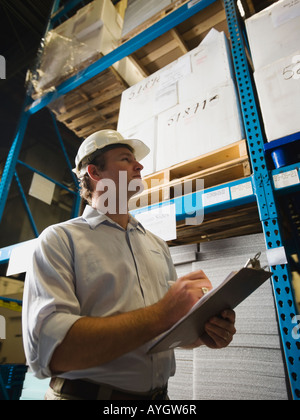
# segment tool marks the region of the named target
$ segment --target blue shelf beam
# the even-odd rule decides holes
[[[19,154],[20,153],[29,117],[29,116],[26,112],[22,112],[22,113],[15,137],[11,148],[9,152],[2,176],[0,184],[0,221],[1,221],[4,211],[8,195],[15,172],[17,162]]]
[[[38,170],[34,168],[22,161],[18,160],[17,163],[28,169],[33,172],[36,173],[46,179],[50,181],[59,187],[65,190],[71,194],[76,195],[77,195],[77,191],[75,191],[67,187],[63,184],[57,181],[50,177]]]
[[[39,237],[39,233],[30,209],[29,205],[20,180],[18,175],[16,171],[15,173],[15,178],[20,192],[21,198],[25,208],[27,214],[33,231],[35,235],[35,237]]]
[[[149,205],[148,207],[132,210],[130,214],[134,215],[152,210],[158,207],[173,204],[175,204],[176,212],[176,220],[179,221],[194,217],[196,213],[202,213],[207,214],[256,202],[256,196],[253,187],[253,177],[248,177],[243,179],[231,182],[218,186],[195,192],[191,194],[178,197],[157,204]],[[243,188],[246,192],[241,196],[235,196],[232,191],[237,188],[239,189]],[[208,200],[207,197],[213,197]]]
[[[207,214],[256,202],[256,196],[253,187],[253,177],[248,177],[240,180],[233,181],[223,185],[196,192],[189,195],[182,196],[157,204],[144,208],[138,209],[131,211],[133,215],[153,209],[163,205],[167,205],[175,203],[176,209],[176,219],[179,221],[192,217],[194,217],[196,212],[203,212]],[[0,249],[0,264],[7,263],[9,260],[12,250],[23,243]],[[233,194],[233,190],[237,188],[244,188],[247,187],[247,193],[239,197],[235,197]],[[224,197],[220,200],[216,200],[207,204],[204,196],[213,195]]]

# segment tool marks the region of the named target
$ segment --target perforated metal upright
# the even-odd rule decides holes
[[[277,255],[284,257],[285,251],[276,204],[276,200],[269,171],[268,171],[263,147],[264,141],[259,118],[251,76],[244,45],[242,28],[239,19],[235,0],[224,0],[226,14],[232,45],[232,53],[240,98],[243,117],[253,170],[254,180],[259,211],[265,237],[267,252],[278,251]],[[279,264],[271,267],[274,274],[272,280],[280,330],[293,399],[300,399],[300,342],[297,330],[297,309],[292,284],[292,278],[288,264]]]

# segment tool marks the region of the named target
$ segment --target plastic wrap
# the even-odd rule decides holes
[[[36,69],[28,73],[28,81],[31,82],[33,90],[32,96],[36,98],[56,89],[60,83],[98,59],[103,55],[107,54],[115,48],[121,36],[121,28],[117,13],[110,0],[96,0],[80,10],[72,17],[56,28],[48,33],[41,46],[39,56],[39,61]]]
[[[38,97],[51,91],[54,91],[57,84],[65,78],[69,76],[74,70],[74,62],[73,57],[74,43],[71,38],[67,38],[58,34],[53,31],[48,33],[44,43],[44,51],[40,60],[39,67],[34,71],[29,74],[29,80],[32,84],[34,97]]]

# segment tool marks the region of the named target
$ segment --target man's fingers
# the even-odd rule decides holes
[[[233,324],[235,323],[236,319],[236,314],[233,310],[229,309],[224,310],[221,314],[221,316],[224,320],[225,319],[229,321]]]
[[[186,275],[182,277],[182,279],[191,280],[203,279],[207,279],[207,277],[203,271],[202,270],[198,270],[198,271],[193,272]]]
[[[207,333],[215,342],[217,347],[220,348],[224,347],[231,343],[232,339],[236,332],[235,325],[234,326],[235,320],[235,312],[231,310],[226,310],[222,312],[220,317],[215,317],[211,318],[207,324],[206,323],[205,329]]]

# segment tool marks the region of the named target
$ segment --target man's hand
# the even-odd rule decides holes
[[[166,329],[170,328],[190,310],[204,295],[204,289],[208,290],[212,290],[212,284],[202,270],[201,270],[188,274],[180,278],[174,283],[165,296],[158,304],[163,305],[163,311],[166,320],[169,324]]]
[[[210,319],[205,326],[205,333],[199,340],[195,345],[196,347],[201,345],[205,345],[210,348],[215,349],[219,349],[227,347],[231,343],[236,332],[235,325],[235,320],[236,316],[234,311],[228,309],[223,311],[220,316],[216,316]]]
[[[161,302],[164,304],[164,309],[168,316],[167,318],[171,324],[170,327],[188,312],[198,300],[204,296],[203,288],[210,290],[212,289],[211,283],[203,271],[199,270],[182,277],[177,280]],[[194,348],[203,345],[213,349],[219,349],[227,347],[231,342],[236,332],[235,325],[235,320],[236,316],[234,310],[226,309],[221,314],[211,318],[205,325],[205,332],[195,343],[187,348]]]

